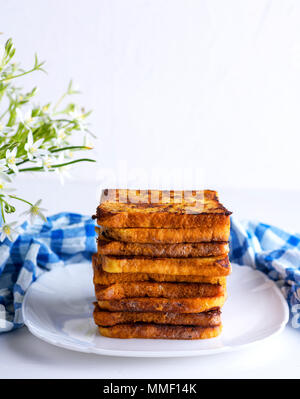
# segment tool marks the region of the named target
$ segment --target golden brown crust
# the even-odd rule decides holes
[[[104,190],[101,199],[101,204],[98,206],[96,216],[99,224],[108,227],[144,227],[167,228],[185,228],[200,227],[203,229],[207,224],[211,225],[214,219],[220,216],[229,216],[231,213],[219,202],[217,192],[210,190],[184,191],[133,190]]]
[[[96,229],[98,233],[98,254],[93,255],[94,282],[97,301],[93,315],[100,332],[104,336],[118,338],[191,339],[202,339],[214,337],[220,334],[222,328],[220,314],[220,310],[226,299],[226,276],[230,274],[231,268],[228,256],[229,248],[228,243],[230,232],[230,213],[219,201],[217,192],[209,190],[187,191],[129,190],[104,190],[95,217],[99,225]]]
[[[215,242],[226,242],[229,240],[230,230],[230,217],[223,215],[218,215],[218,218],[214,217],[213,219],[208,221],[199,227],[195,228],[119,228],[103,227],[102,230],[107,238],[117,241],[137,243],[150,243],[155,244],[159,243],[163,244],[186,243]],[[207,216],[209,219],[210,215]]]
[[[164,244],[142,243],[123,242],[109,239],[104,236],[101,232],[98,238],[98,254],[104,255],[127,256],[159,257],[196,257],[219,256],[228,254],[229,250],[229,244],[226,242],[202,243],[186,243]]]
[[[98,300],[98,304],[101,309],[112,311],[142,312],[163,312],[186,313],[197,313],[204,312],[217,307],[222,307],[226,298],[226,294],[214,297],[188,298],[179,298],[175,299],[171,298],[126,298],[118,300]]]
[[[203,233],[203,239],[200,241],[228,241],[228,237],[226,234],[230,220],[229,215],[223,214],[211,214],[189,215],[179,215],[166,213],[145,215],[141,214],[101,214],[101,218],[97,212],[97,224],[109,228],[151,228],[174,229],[178,228],[181,229],[198,229],[204,232],[212,231],[211,235]],[[225,232],[221,232],[224,228]]]
[[[224,295],[225,287],[216,284],[200,283],[178,283],[156,282],[127,282],[123,283],[117,283],[107,286],[96,284],[95,289],[96,298],[99,300],[107,300],[128,298],[147,297],[157,298],[161,297],[166,298],[181,298],[204,297],[212,297]]]
[[[222,325],[214,327],[184,326],[161,325],[153,324],[125,324],[121,325],[117,325],[110,327],[99,327],[99,331],[101,335],[112,338],[120,338],[125,339],[132,338],[155,339],[182,339],[186,340],[199,339],[206,339],[218,336],[222,330]]]
[[[203,327],[213,327],[221,324],[221,314],[220,309],[216,309],[205,312],[194,314],[189,314],[154,312],[113,312],[101,310],[97,304],[96,305],[93,314],[95,324],[101,326],[112,326],[118,324],[147,323],[177,325],[195,325]]]
[[[226,277],[212,276],[214,277],[209,276],[179,275],[155,274],[156,273],[108,273],[103,271],[101,263],[97,259],[99,255],[95,254],[92,257],[92,262],[94,273],[94,284],[110,285],[114,283],[145,281],[168,282],[195,282],[204,283],[219,284],[225,286],[226,284]]]
[[[231,268],[228,256],[224,257],[191,258],[143,258],[135,257],[129,258],[106,256],[101,256],[101,262],[103,270],[110,273],[151,273],[177,275],[198,275],[215,277],[218,276],[226,276],[230,274]]]

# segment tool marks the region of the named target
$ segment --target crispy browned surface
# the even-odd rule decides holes
[[[186,340],[199,339],[206,339],[218,336],[222,330],[222,325],[214,327],[184,326],[161,325],[153,324],[124,324],[120,325],[116,325],[111,327],[99,327],[99,332],[104,336],[112,338],[121,338],[125,339],[130,338],[159,339],[182,339]]]
[[[230,230],[230,221],[229,217],[222,215],[218,215],[219,219],[214,220],[214,224],[210,224],[197,228],[117,228],[103,227],[103,231],[106,237],[116,241],[136,243],[169,244],[180,243],[218,242],[222,241],[226,242],[229,240]]]
[[[208,226],[211,226],[221,215],[221,219],[216,223],[224,223],[231,213],[219,202],[217,192],[210,190],[184,191],[133,190],[104,190],[101,197],[101,202],[97,209],[96,215],[98,223],[103,226],[116,227],[144,227],[167,228],[183,228],[200,227],[205,230]]]
[[[107,300],[128,298],[147,297],[160,298],[158,297],[169,298],[181,298],[204,297],[213,297],[221,295],[224,295],[225,287],[216,284],[200,283],[178,283],[156,282],[126,282],[124,283],[117,283],[107,286],[96,284],[95,289],[96,298],[99,300]]]
[[[194,314],[169,313],[155,312],[110,312],[101,310],[96,303],[93,314],[95,323],[100,326],[110,326],[127,323],[129,324],[142,322],[143,323],[165,324],[176,325],[195,325],[203,327],[213,327],[221,324],[221,314],[220,309],[216,309],[205,312]]]
[[[152,258],[132,257],[130,258],[106,256],[101,256],[101,262],[103,270],[110,273],[152,273],[178,275],[198,275],[215,277],[216,276],[226,276],[230,274],[231,268],[228,256],[222,257],[192,258]]]
[[[97,261],[98,256],[96,254],[92,256],[92,261],[94,272],[94,284],[110,285],[114,283],[145,281],[170,282],[196,282],[203,283],[220,284],[224,286],[226,283],[226,277],[217,277],[189,275],[173,275],[149,273],[108,273],[103,271],[101,263]]]
[[[184,243],[166,244],[140,243],[124,242],[108,239],[100,232],[98,239],[98,254],[104,255],[127,256],[161,257],[201,257],[227,255],[229,251],[229,246],[227,242],[202,243]]]
[[[126,298],[118,300],[98,300],[98,306],[102,309],[113,311],[143,312],[163,312],[186,313],[197,313],[204,312],[213,308],[222,307],[226,298],[226,294],[213,297],[183,298],[176,298],[178,299],[170,298]]]

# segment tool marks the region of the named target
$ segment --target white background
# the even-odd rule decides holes
[[[99,168],[125,169],[135,176],[136,168],[144,168],[150,173],[154,167],[163,169],[162,174],[168,174],[167,169],[188,168],[201,171],[200,176],[193,179],[193,185],[219,189],[223,187],[248,188],[299,188],[300,102],[300,2],[289,0],[206,0],[8,0],[0,0],[0,28],[3,33],[2,40],[12,36],[17,48],[17,58],[30,67],[35,52],[46,62],[47,75],[39,73],[25,79],[27,86],[38,85],[40,89],[40,99],[45,102],[57,99],[72,77],[83,93],[78,99],[88,109],[93,109],[92,129],[98,136],[95,155]],[[96,180],[104,185],[115,184],[108,179],[103,183],[103,175],[93,165],[78,168],[79,175]],[[143,178],[131,176],[132,186],[146,185]],[[177,177],[172,179],[180,186],[182,181]]]

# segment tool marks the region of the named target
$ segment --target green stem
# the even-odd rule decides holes
[[[33,72],[39,69],[39,67],[35,67],[30,70],[24,72],[20,74],[11,76],[9,77],[4,78],[6,79],[1,79],[0,82],[2,82],[17,78],[21,77],[25,75]]]
[[[66,150],[77,149],[84,149],[88,150],[92,148],[91,147],[83,146],[67,146],[69,147],[65,147],[56,149],[53,150],[49,149],[49,152],[54,153]]]
[[[16,163],[17,166],[21,165],[27,162],[29,162],[29,159],[28,158],[18,163]]]
[[[53,109],[54,113],[55,111],[59,105],[64,99],[67,95],[67,93],[64,93],[59,99],[55,105]]]
[[[0,120],[2,120],[4,116],[8,113],[9,109],[8,109],[0,116]]]
[[[69,161],[70,162],[54,165],[51,166],[55,168],[56,168],[70,165],[76,163],[85,161],[86,162],[96,162],[96,160],[90,159],[77,159],[79,160]]]
[[[54,122],[67,122],[66,126],[73,124],[74,126],[75,122],[73,120],[63,119],[53,119]]]
[[[1,213],[4,224],[6,223],[4,211],[3,206],[3,201],[4,200],[0,199],[1,203]]]
[[[77,160],[76,160],[65,163],[53,165],[51,165],[51,168],[57,168],[70,165],[75,163],[82,162],[96,162],[95,160],[89,159],[79,159]],[[19,169],[19,172],[23,172],[38,171],[44,170],[44,168],[42,167],[31,167],[33,168],[29,168]]]
[[[13,195],[8,195],[9,197],[23,202],[31,206],[32,208],[33,204],[28,201]]]
[[[62,151],[76,149],[83,149],[88,150],[92,149],[91,147],[83,146],[70,146],[66,147],[60,148],[55,149],[54,147],[53,151],[50,147],[49,152],[52,153],[60,152]],[[25,163],[31,161],[28,158],[18,163],[15,164],[18,166],[19,166]]]

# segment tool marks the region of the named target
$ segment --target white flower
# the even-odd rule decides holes
[[[0,194],[3,194],[4,196],[4,192],[13,191],[15,190],[11,189],[8,189],[7,187],[7,183],[11,183],[12,181],[11,177],[6,173],[5,172],[7,171],[6,160],[4,159],[2,160],[0,160]]]
[[[83,144],[84,146],[89,148],[91,149],[93,148],[93,144],[90,140],[88,135],[87,133],[84,137],[84,141]]]
[[[46,209],[39,206],[41,204],[42,200],[40,198],[35,204],[30,207],[30,209],[22,213],[20,216],[23,215],[29,215],[31,224],[33,224],[36,217],[38,217],[44,221],[47,222],[47,220],[43,213],[42,212],[46,211]]]
[[[0,172],[0,195],[5,195],[6,192],[11,192],[16,190],[12,188],[9,188],[8,184],[12,181],[11,180],[8,175],[5,174]]]
[[[73,110],[75,111],[70,111],[69,113],[71,117],[75,120],[80,121],[78,120],[83,120],[85,118],[84,113],[80,111],[78,107],[77,107]]]
[[[69,114],[74,121],[76,122],[78,130],[82,131],[86,130],[86,125],[85,116],[84,112],[80,111],[77,107],[74,111],[70,111]]]
[[[28,158],[32,161],[34,157],[37,157],[45,153],[45,150],[39,148],[43,142],[44,140],[45,139],[40,139],[35,142],[33,140],[33,136],[31,131],[28,133],[27,142],[24,147],[27,152]]]
[[[51,110],[49,105],[48,104],[46,105],[41,108],[42,114],[42,116],[38,117],[38,120],[41,122],[45,123],[45,122],[49,121],[49,117],[51,120]]]
[[[9,149],[6,152],[6,163],[9,169],[13,170],[16,173],[18,173],[18,168],[16,164],[16,160],[17,148],[16,146],[11,152]]]
[[[19,121],[24,125],[30,129],[29,125],[33,120],[32,116],[31,115],[31,111],[29,111],[24,114],[23,115],[21,111],[18,107],[16,110],[16,111],[18,118]]]
[[[56,167],[55,170],[59,175],[60,181],[63,186],[64,183],[65,178],[71,178],[71,174],[69,172],[69,166],[67,165],[64,166]],[[58,164],[62,164],[66,161],[63,154],[61,153],[58,159]]]
[[[55,145],[57,145],[58,146],[66,141],[67,135],[63,129],[59,129],[57,132],[57,135],[55,139],[54,140]]]
[[[55,169],[56,171],[59,175],[60,181],[63,186],[64,184],[65,178],[71,178],[72,176],[69,172],[69,166],[64,166],[56,168]]]
[[[4,126],[4,125],[0,123],[0,136],[3,137],[9,137],[11,132],[12,134],[14,131],[14,129],[10,127]]]
[[[46,172],[50,169],[51,169],[52,166],[55,160],[56,159],[49,157],[51,156],[46,155],[46,156],[41,157],[42,166]]]
[[[7,169],[6,163],[6,159],[1,159],[0,162],[0,173],[6,171]]]
[[[0,170],[0,180],[4,181],[9,183],[13,181],[12,180],[9,175],[1,171]],[[1,167],[0,169],[1,170]]]
[[[65,157],[68,159],[70,159],[74,158],[74,152],[70,150],[66,150],[65,153]]]
[[[17,230],[15,227],[17,224],[17,222],[13,222],[9,224],[7,223],[0,227],[1,237],[0,235],[0,239],[1,243],[6,237],[11,241],[14,241],[18,235],[19,234]]]

